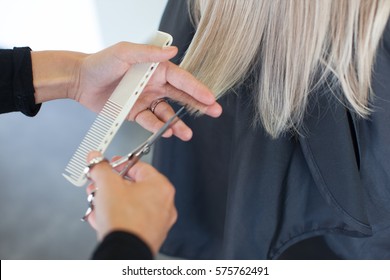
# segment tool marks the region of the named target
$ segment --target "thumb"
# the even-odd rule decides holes
[[[99,188],[105,186],[108,181],[115,177],[115,173],[113,171],[111,166],[108,161],[109,160],[102,160],[102,161],[90,167],[89,174],[89,175],[91,179],[94,183],[95,187]],[[103,157],[102,154],[96,151],[93,151],[89,153],[87,158],[88,162],[90,162],[94,159],[98,158]]]

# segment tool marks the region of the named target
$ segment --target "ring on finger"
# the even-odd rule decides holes
[[[149,108],[152,113],[154,113],[155,110],[158,104],[160,104],[162,102],[167,102],[165,98],[159,98],[161,99],[154,100],[151,104]]]

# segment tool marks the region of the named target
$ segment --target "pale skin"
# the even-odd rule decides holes
[[[157,131],[175,113],[167,102],[160,102],[153,113],[147,109],[154,100],[164,97],[186,104],[212,117],[217,117],[221,114],[222,110],[209,89],[190,74],[167,60],[177,55],[177,47],[162,48],[122,42],[94,54],[88,54],[65,51],[43,51],[31,53],[36,104],[56,99],[67,98],[75,100],[92,111],[99,112],[122,77],[133,64],[145,62],[161,62],[129,114],[128,119],[137,122],[146,129],[152,132]],[[95,188],[99,189],[95,197],[95,209],[87,220],[96,229],[99,240],[103,239],[107,234],[115,230],[124,230],[135,234],[147,244],[154,254],[157,253],[168,231],[176,220],[177,214],[174,204],[174,188],[168,180],[150,165],[143,163],[139,163],[129,170],[128,174],[134,181],[125,180],[113,171],[108,163],[103,162],[95,166],[90,172],[93,185],[88,187],[88,192]],[[174,135],[183,140],[189,140],[192,136],[192,130],[181,121],[177,121],[163,136],[168,137]],[[89,156],[88,161],[101,154],[93,151]]]
[[[175,189],[168,179],[151,166],[143,162],[139,162],[131,168],[127,174],[133,181],[127,180],[117,174],[107,162],[103,162],[93,167],[90,173],[93,184],[88,186],[87,191],[89,194],[92,190],[96,190],[94,200],[94,210],[88,217],[88,221],[97,232],[98,240],[101,240],[109,233],[116,230],[125,231],[136,235],[146,243],[154,255],[157,253],[169,230],[177,218],[177,212],[174,203],[174,199]],[[88,157],[89,160],[101,154],[97,152],[91,152]]]
[[[168,97],[181,103],[187,104],[203,113],[216,118],[221,114],[222,110],[219,104],[215,102],[215,98],[207,87],[198,81],[190,74],[167,60],[175,56],[178,48],[174,47],[161,48],[126,42],[122,42],[91,55],[76,52],[64,51],[40,51],[31,53],[36,104],[56,99],[67,98],[75,100],[87,108],[95,112],[99,112],[122,77],[133,64],[145,62],[161,62],[130,113],[127,119],[137,122],[146,129],[152,132],[157,131],[174,113],[170,105],[162,101],[156,108],[154,114],[147,109],[154,100],[164,97]],[[172,134],[183,140],[189,140],[193,133],[183,122],[179,121],[163,135],[169,138]]]

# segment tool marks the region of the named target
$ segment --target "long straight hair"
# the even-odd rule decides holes
[[[259,73],[255,85],[254,96],[256,111],[254,118],[255,123],[261,122],[266,130],[274,138],[289,130],[298,130],[302,122],[310,93],[320,85],[332,78],[331,87],[341,87],[344,95],[337,97],[347,106],[364,118],[370,114],[369,102],[372,95],[371,84],[372,69],[375,58],[375,54],[390,13],[390,0],[192,0],[189,5],[196,27],[196,33],[181,64],[186,69],[211,88],[218,98],[231,89],[243,82],[250,73]]]

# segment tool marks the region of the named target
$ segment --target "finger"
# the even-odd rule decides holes
[[[154,133],[158,131],[164,124],[158,117],[149,110],[144,110],[137,115],[135,119],[136,122],[146,129]],[[173,133],[172,129],[170,127],[163,135],[163,137],[171,137]]]
[[[137,116],[144,110],[150,107],[153,102],[159,99],[166,97],[170,99],[194,109],[194,111],[198,111],[202,113],[206,114],[212,117],[218,117],[222,111],[222,107],[216,102],[209,106],[202,103],[197,100],[188,94],[166,83],[161,84],[161,81],[151,81],[145,88],[139,98],[130,112],[127,118],[131,121],[134,121]]]
[[[151,45],[130,43],[131,42],[121,42],[114,46],[117,56],[122,60],[128,63],[132,64],[136,63],[155,62],[167,61],[176,55],[178,51],[176,47],[172,46],[163,47],[159,47]]]
[[[173,86],[180,90],[184,91],[197,100],[207,105],[211,105],[215,103],[215,98],[213,94],[207,86],[197,80],[193,75],[176,65],[170,62],[165,62],[160,64],[159,68],[165,67],[166,75],[166,80]]]
[[[175,112],[170,105],[165,102],[161,102],[155,109],[154,114],[150,110],[146,110],[138,114],[135,120],[139,124],[146,129],[154,133],[164,126],[165,124],[171,117],[175,115]],[[168,138],[174,135],[183,141],[187,141],[191,139],[193,134],[191,129],[181,120],[179,118],[163,135],[163,137]]]
[[[87,195],[90,195],[94,190],[95,192],[96,188],[94,184],[91,184],[87,186],[86,191]]]
[[[146,86],[144,90],[143,94],[145,94],[143,100],[141,101],[143,106],[148,106],[148,102],[152,103],[154,99],[155,100],[161,98],[166,97],[179,103],[185,105],[187,105],[195,110],[208,115],[212,117],[219,117],[222,112],[222,108],[216,101],[211,105],[206,105],[202,103],[193,97],[188,93],[184,91],[178,89],[170,84],[166,84],[162,86],[158,86],[154,84]]]
[[[183,91],[179,90],[171,85],[167,84],[165,87],[166,92],[163,94],[169,98],[175,100],[179,103],[188,107],[194,112],[196,111],[210,116],[215,118],[220,116],[222,112],[222,107],[216,102],[215,102],[211,105],[205,105],[202,103],[193,98]]]
[[[116,172],[120,172],[125,165],[127,163],[124,163],[120,165],[115,167],[114,169]],[[123,157],[119,156],[115,156],[111,158],[111,163],[115,162],[115,161],[120,159]]]
[[[87,221],[90,225],[92,228],[96,230],[97,229],[96,220],[95,212],[93,209],[92,212],[88,215],[87,220]]]
[[[184,141],[187,141],[191,139],[193,134],[191,129],[180,119],[178,119],[171,127],[172,131],[173,129],[173,134],[177,136],[179,138]],[[160,102],[155,108],[154,113],[157,117],[165,123],[166,122],[172,117],[175,115],[175,111],[173,109],[167,102]]]
[[[93,166],[89,172],[91,180],[94,182],[95,187],[101,189],[99,188],[104,187],[106,186],[108,181],[115,180],[117,180],[118,175],[112,170],[111,166],[108,162],[104,161],[103,161]],[[96,151],[93,151],[88,154],[87,160],[88,158],[88,162],[92,160],[94,158],[102,156],[102,154]]]
[[[100,152],[96,151],[91,151],[87,156],[87,162],[89,162],[95,158],[98,157],[102,156],[102,154]]]
[[[139,113],[143,111],[144,110],[148,110],[154,101],[160,99],[165,96],[164,95],[164,91],[160,90],[156,90],[150,89],[152,90],[147,90],[148,86],[146,86],[146,87],[143,91],[135,104],[131,110],[128,116],[129,121],[135,120]],[[157,88],[160,87],[156,85]]]
[[[129,170],[128,175],[132,178],[133,178],[135,182],[148,180],[152,179],[156,177],[160,177],[164,180],[168,180],[152,166],[149,164],[142,162],[138,162]]]
[[[170,226],[172,226],[176,222],[178,217],[178,213],[176,208],[173,202],[172,207],[170,213],[171,220],[170,222]]]
[[[111,162],[115,161],[121,158],[121,156],[114,156],[111,158]]]

